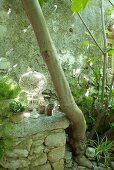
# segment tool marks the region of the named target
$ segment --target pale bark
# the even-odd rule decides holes
[[[22,0],[26,13],[32,25],[37,39],[41,54],[44,60],[47,65],[49,71],[59,100],[60,105],[62,110],[66,115],[71,122],[72,122],[73,132],[72,131],[73,144],[76,155],[80,156],[78,157],[83,157],[84,151],[83,153],[82,143],[80,143],[84,140],[86,129],[86,122],[82,112],[75,103],[74,99],[71,93],[68,82],[67,81],[59,61],[58,58],[57,52],[50,36],[44,17],[38,1],[39,0]]]

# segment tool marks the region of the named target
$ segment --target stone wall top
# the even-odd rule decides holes
[[[65,129],[69,126],[69,122],[67,118],[66,119],[65,115],[61,114],[62,115],[45,116],[40,116],[36,118],[31,117],[22,119],[20,122],[14,123],[13,124],[13,132],[12,132],[14,137],[23,137],[32,135],[36,133],[46,131],[50,131],[56,129]]]

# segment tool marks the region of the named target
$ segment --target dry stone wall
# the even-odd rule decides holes
[[[6,152],[6,154],[1,158],[0,162],[1,167],[0,170],[30,170],[64,170],[65,147],[66,142],[66,138],[65,129],[69,126],[69,122],[65,117],[64,115],[60,115],[58,116],[40,116],[36,118],[25,118],[21,121],[13,124],[13,130],[12,134],[14,138],[12,144],[12,149]]]

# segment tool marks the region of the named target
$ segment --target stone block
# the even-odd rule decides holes
[[[32,139],[25,138],[27,139],[20,142],[16,145],[16,148],[20,149],[24,149],[30,151],[30,150],[32,143]]]
[[[40,132],[36,134],[35,133],[32,137],[33,141],[35,140],[38,141],[36,140],[41,140],[45,138],[48,134],[50,132],[45,131],[44,132]]]
[[[48,163],[41,166],[33,167],[29,170],[52,170],[51,165]]]
[[[6,156],[8,157],[17,158],[21,158],[29,156],[28,155],[28,151],[23,149],[14,149],[11,151],[7,151]]]
[[[41,165],[45,164],[47,161],[47,155],[45,153],[41,153],[43,154],[40,154],[40,156],[35,158],[31,160],[31,163],[30,168]]]
[[[64,170],[64,160],[62,159],[58,161],[53,163],[52,165],[53,169],[54,170]]]
[[[24,158],[24,159],[10,160],[12,159],[5,161],[7,160],[2,160],[0,161],[0,165],[1,165],[5,168],[9,169],[10,170],[15,170],[21,168],[27,168],[30,163],[30,161],[28,159]]]
[[[30,155],[37,154],[41,153],[44,149],[44,145],[43,145],[36,147],[32,147],[30,151]]]
[[[51,134],[54,133],[64,133],[64,129],[53,129],[55,130],[51,130]]]
[[[58,147],[53,149],[47,154],[48,156],[48,160],[51,162],[57,162],[59,160],[64,158],[65,154],[65,147],[64,146],[62,147]]]
[[[17,170],[29,170],[29,167],[25,167],[27,168],[20,168]]]
[[[64,146],[66,142],[66,137],[65,132],[63,133],[58,133],[52,134],[47,136],[45,140],[45,145],[50,146],[56,146],[54,147]]]
[[[39,139],[41,140],[37,140],[33,141],[32,147],[38,147],[38,146],[43,144],[44,140],[45,139]]]

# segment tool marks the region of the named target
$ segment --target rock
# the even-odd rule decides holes
[[[71,161],[72,159],[72,152],[71,152],[67,150],[65,150],[65,162]]]
[[[66,163],[65,167],[67,168],[71,168],[72,166],[72,160],[68,160],[70,161]]]
[[[112,160],[110,163],[111,168],[114,170],[114,162]]]
[[[51,134],[58,133],[64,133],[64,129],[55,129],[51,131]]]
[[[16,143],[13,144],[14,148],[15,146],[19,149],[24,149],[28,151],[30,151],[32,143],[32,139],[26,139],[25,141],[23,137],[20,141],[20,138],[18,142],[18,138],[16,142]],[[22,141],[22,139],[23,139],[23,140]]]
[[[78,165],[73,159],[73,167],[76,167],[77,169]]]
[[[30,155],[36,154],[40,154],[38,153],[43,152],[44,148],[44,145],[43,145],[36,147],[32,147],[30,151]]]
[[[59,160],[64,158],[65,152],[65,147],[60,147],[52,149],[51,150],[47,155],[48,155],[48,160],[51,162],[55,162]]]
[[[99,162],[98,165],[99,167],[106,168],[106,166],[102,163]]]
[[[78,169],[81,170],[86,170],[86,167],[80,166],[78,166]]]
[[[24,139],[23,138],[19,139],[20,138],[15,138],[14,140],[13,138],[12,145],[14,147],[15,147],[21,143]],[[19,149],[21,149],[20,147]]]
[[[40,134],[40,132],[33,135],[32,136],[33,141],[42,140],[47,136],[49,132],[47,131],[42,132],[44,133],[41,132]]]
[[[95,166],[94,169],[95,170],[108,170],[104,168],[99,166]]]
[[[72,152],[68,151],[70,150],[65,150],[65,166],[66,168],[70,168],[73,167],[72,156]]]
[[[92,157],[92,159],[95,158],[95,149],[90,147],[89,146],[86,150],[86,156],[91,159]]]
[[[47,153],[51,150],[49,148],[45,147],[44,151],[42,152]]]
[[[74,167],[70,170],[79,170],[75,167]]]
[[[62,159],[57,162],[52,163],[53,170],[64,170],[64,160]]]
[[[26,147],[28,151],[30,151],[32,144],[33,140],[32,142],[32,139],[31,139],[27,140],[27,142]]]
[[[31,164],[30,166],[31,170],[33,167],[45,164],[47,161],[47,155],[44,153],[43,153],[39,155],[40,156],[35,158],[34,156],[34,159],[31,160]]]
[[[93,166],[97,166],[97,162],[96,161],[92,161]]]
[[[25,167],[27,168],[18,168],[18,170],[29,170],[29,167]]]
[[[64,146],[66,142],[66,137],[65,132],[63,133],[58,133],[52,134],[47,136],[45,140],[45,145],[50,146],[56,146],[54,147]],[[56,140],[55,141],[55,139],[56,139]]]
[[[30,161],[28,159],[24,158],[25,159],[12,160],[2,161],[4,160],[0,161],[0,163],[3,167],[8,169],[13,170],[21,168],[27,168],[30,163]]]
[[[28,155],[28,151],[23,149],[14,149],[11,151],[7,151],[6,156],[8,157],[17,158],[21,158],[29,156]]]
[[[35,140],[32,145],[34,147],[38,147],[38,146],[43,144],[44,140],[45,139],[41,139],[39,140]]]
[[[42,165],[42,166],[33,167],[29,170],[52,170],[51,165],[47,163],[47,164]]]

